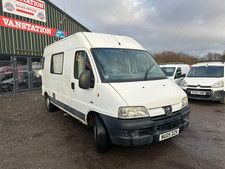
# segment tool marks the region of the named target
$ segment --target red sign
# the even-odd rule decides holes
[[[46,35],[60,37],[65,37],[67,36],[67,32],[65,31],[61,31],[57,29],[47,27],[40,25],[35,24],[23,21],[10,18],[2,16],[0,16],[0,26],[7,27],[15,29],[17,29],[32,32]]]
[[[34,7],[39,8],[44,10],[45,5],[44,2],[39,1],[35,0],[17,0],[15,1],[21,2],[25,4],[27,4]]]

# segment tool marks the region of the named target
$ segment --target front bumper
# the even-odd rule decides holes
[[[152,118],[148,117],[149,118],[133,119],[119,119],[103,115],[100,115],[102,118],[105,124],[109,134],[111,140],[113,144],[121,145],[126,146],[137,146],[150,144],[154,142],[158,142],[160,134],[168,132],[179,128],[179,133],[181,133],[189,124],[189,117],[190,111],[189,107],[187,107],[179,111],[175,112],[170,116],[165,115]]]
[[[194,89],[188,88],[184,90],[188,96],[188,98],[192,99],[201,100],[206,100],[217,101],[221,101],[225,96],[225,91],[222,90],[218,91],[214,91],[210,89]],[[206,93],[205,95],[199,95],[191,94],[191,91],[202,91]]]

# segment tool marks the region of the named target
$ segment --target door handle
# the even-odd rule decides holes
[[[74,91],[75,87],[75,83],[73,82],[71,82],[71,89],[73,89]]]

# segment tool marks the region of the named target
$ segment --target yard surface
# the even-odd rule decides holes
[[[68,169],[73,168],[84,169],[82,168],[93,169],[115,169],[119,168],[124,169],[140,169],[155,168],[178,169],[190,169],[194,168],[215,169],[225,168],[225,105],[213,102],[199,101],[189,100],[191,111],[190,119],[191,121],[189,128],[179,135],[173,138],[147,146],[130,148],[112,145],[107,153],[103,154],[96,153],[94,143],[93,130],[85,126],[75,119],[60,110],[50,113],[46,111],[44,100],[40,91],[37,91],[5,96],[0,96],[0,169],[26,168],[25,169],[45,168],[49,169],[64,168]]]

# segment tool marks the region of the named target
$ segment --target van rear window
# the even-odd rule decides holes
[[[52,55],[51,62],[51,73],[56,74],[62,74],[63,72],[63,63],[64,53],[60,53]]]

